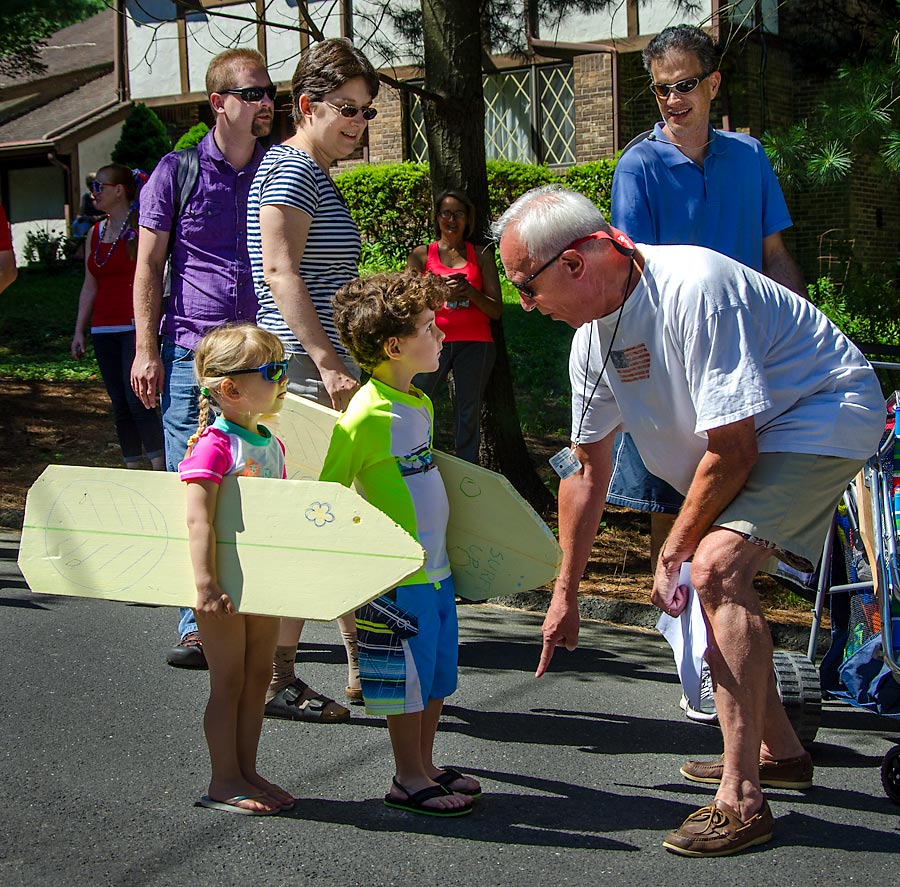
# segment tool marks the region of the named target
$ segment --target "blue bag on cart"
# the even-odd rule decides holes
[[[840,676],[847,692],[833,692],[837,696],[846,696],[857,705],[868,708],[882,715],[900,715],[900,683],[894,678],[890,669],[883,661],[882,636],[880,632],[870,638],[843,662],[840,668]],[[894,617],[892,621],[893,639],[900,638],[900,618]]]

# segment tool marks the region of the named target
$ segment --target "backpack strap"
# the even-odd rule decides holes
[[[199,176],[199,158],[197,146],[183,149],[177,152],[177,159],[174,201],[174,213],[171,231],[175,230],[175,224],[182,214],[185,206],[190,198],[196,186]]]
[[[177,161],[175,179],[175,186],[173,198],[173,214],[167,249],[168,255],[163,283],[163,299],[169,298],[171,293],[171,258],[174,246],[174,239],[177,222],[183,213],[185,207],[197,185],[200,170],[198,148],[194,146],[176,152]]]

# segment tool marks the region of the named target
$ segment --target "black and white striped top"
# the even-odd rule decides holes
[[[263,159],[250,188],[247,225],[248,247],[255,290],[259,303],[257,325],[279,336],[288,353],[305,353],[303,348],[285,322],[263,277],[259,214],[262,205],[283,205],[296,208],[310,216],[312,220],[299,270],[326,334],[340,355],[349,353],[340,342],[333,321],[330,299],[337,289],[358,275],[357,265],[361,249],[359,232],[345,203],[326,174],[307,153],[284,144],[271,147]]]

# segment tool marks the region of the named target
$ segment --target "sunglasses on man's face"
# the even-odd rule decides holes
[[[243,102],[251,103],[260,102],[266,95],[270,100],[274,101],[277,94],[277,87],[271,84],[265,87],[259,86],[253,86],[241,88],[235,88],[222,91],[222,94],[230,94],[239,96]]]
[[[650,88],[658,98],[667,98],[673,90],[681,95],[686,95],[694,91],[701,82],[710,76],[711,72],[698,76],[684,79],[673,84],[651,83]]]
[[[222,375],[231,376],[245,374],[260,373],[266,381],[274,383],[281,381],[287,371],[289,360],[283,360],[281,361],[271,362],[258,367],[231,371]]]
[[[366,122],[371,120],[378,114],[377,109],[370,107],[363,108],[347,104],[343,105],[337,105],[321,99],[321,103],[325,104],[337,112],[342,116],[349,119],[355,118],[360,112]]]

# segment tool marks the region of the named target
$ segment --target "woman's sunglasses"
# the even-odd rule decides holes
[[[362,108],[351,105],[341,105],[339,106],[324,100],[320,101],[336,111],[343,117],[350,119],[354,118],[361,113],[365,121],[372,120],[378,113],[376,108],[370,107]]]
[[[105,187],[115,187],[115,183],[107,183],[94,180],[90,186],[90,190],[93,194],[97,195],[101,194]]]
[[[274,383],[280,381],[286,374],[289,360],[283,360],[281,361],[271,362],[255,368],[251,368],[232,371],[222,375],[227,376],[231,376],[243,374],[249,374],[259,372],[266,381]]]
[[[242,101],[249,103],[253,103],[261,101],[265,95],[274,102],[277,94],[277,87],[271,84],[265,87],[259,86],[255,86],[223,90],[221,94],[229,94],[238,95]]]
[[[672,84],[650,83],[650,89],[660,98],[667,98],[673,90],[682,96],[691,93],[705,79],[710,76],[711,72],[699,76],[687,78]]]

